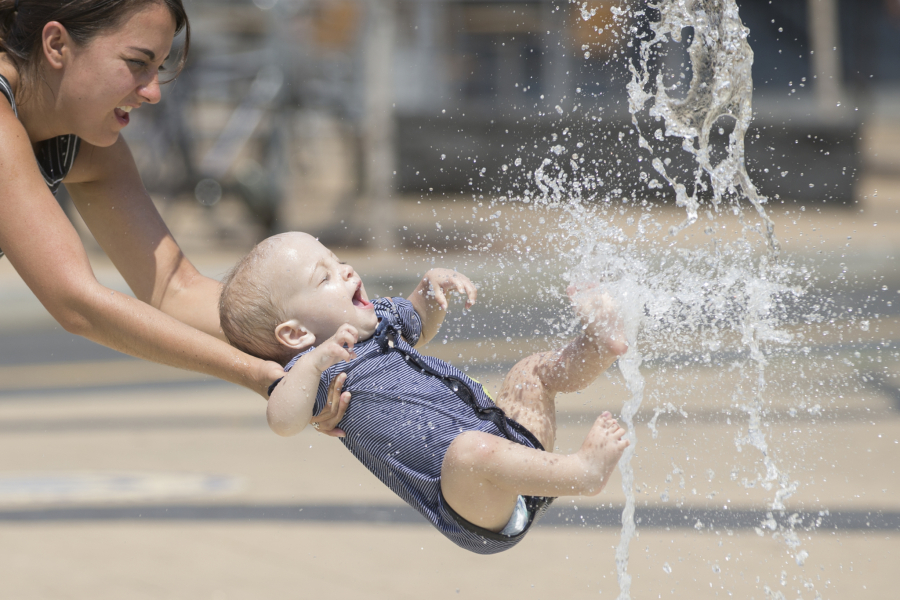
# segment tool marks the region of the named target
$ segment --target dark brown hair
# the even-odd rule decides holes
[[[175,70],[175,75],[182,69],[190,44],[190,24],[181,0],[0,0],[0,51],[6,52],[18,71],[22,82],[17,91],[17,97],[37,78],[40,61],[43,27],[49,22],[56,21],[62,24],[75,42],[80,45],[86,45],[97,35],[116,28],[137,11],[149,5],[160,4],[168,8],[175,22],[176,32],[185,31],[184,45]]]

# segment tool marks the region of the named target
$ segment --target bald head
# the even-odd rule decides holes
[[[363,340],[374,334],[378,320],[373,304],[369,301],[361,279],[352,266],[338,259],[335,254],[310,235],[298,232],[290,232],[271,237],[258,244],[226,277],[220,299],[220,322],[225,335],[234,346],[250,354],[284,364],[298,353],[332,336],[344,324],[354,327]]]
[[[283,300],[291,288],[291,280],[302,272],[313,249],[322,246],[314,237],[302,232],[286,232],[263,240],[225,276],[219,303],[220,322],[224,333],[232,345],[249,354],[284,364],[293,357],[293,353],[278,342],[275,336],[275,328],[286,319]]]

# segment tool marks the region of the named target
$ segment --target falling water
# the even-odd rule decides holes
[[[678,266],[682,278],[697,262],[732,270],[702,282],[687,280],[700,286],[695,292],[679,286],[664,269],[662,279],[651,277],[633,281],[621,277],[616,281],[641,297],[629,300],[629,305],[643,306],[649,314],[625,315],[629,326],[630,351],[619,363],[631,396],[624,406],[620,417],[628,428],[631,444],[620,463],[626,505],[622,515],[622,536],[615,553],[621,600],[630,598],[631,578],[628,572],[628,548],[634,532],[634,472],[630,461],[637,448],[633,419],[643,400],[644,379],[639,369],[642,359],[636,334],[645,316],[665,323],[671,307],[653,311],[653,298],[680,297],[684,306],[703,306],[711,300],[720,305],[693,322],[727,319],[733,321],[756,369],[755,397],[747,409],[749,420],[747,435],[742,441],[760,449],[766,467],[765,481],[781,484],[771,508],[784,509],[783,501],[794,489],[770,458],[761,425],[766,360],[759,346],[767,341],[784,341],[770,315],[773,296],[785,290],[768,257],[777,258],[778,246],[773,224],[763,206],[767,199],[760,197],[747,172],[744,157],[744,141],[752,116],[752,75],[753,53],[747,41],[748,29],[742,24],[735,0],[662,0],[647,7],[659,11],[659,20],[650,21],[650,34],[639,40],[639,63],[630,65],[632,79],[628,85],[629,107],[641,148],[651,155],[653,168],[674,190],[676,203],[688,213],[684,221],[669,232],[672,237],[698,222],[702,193],[711,193],[711,206],[716,211],[728,200],[739,210],[740,199],[748,199],[763,222],[769,254],[753,265],[748,245],[735,245],[733,257],[694,255]],[[689,48],[691,79],[685,95],[675,98],[665,86],[665,69],[658,69],[654,78],[650,60],[664,43],[681,43],[685,30],[693,32]],[[681,148],[694,156],[691,189],[666,167],[662,154],[643,133],[639,117],[646,109],[654,123],[665,125],[656,129],[650,139],[661,141],[666,137],[681,138]],[[724,117],[735,119],[725,155],[716,165],[711,157],[710,131]],[[606,248],[609,256],[617,254],[613,248]],[[616,294],[623,301],[627,292]],[[653,294],[654,289],[667,295]]]
[[[567,127],[547,140],[549,151],[532,170],[517,156],[509,169],[514,184],[497,192],[504,210],[538,210],[560,220],[558,233],[538,232],[569,267],[566,277],[570,283],[601,282],[620,307],[630,350],[617,362],[628,393],[619,415],[631,443],[619,463],[626,500],[615,561],[621,600],[630,599],[629,546],[635,532],[635,480],[632,459],[641,448],[633,422],[647,394],[643,372],[650,365],[703,366],[728,375],[733,381],[714,390],[716,407],[729,426],[736,417],[735,450],[752,449],[757,458],[749,477],[739,478],[739,467],[731,467],[730,479],[745,488],[766,490],[770,515],[756,530],[760,536],[767,530],[784,542],[799,566],[807,558],[792,524],[779,524],[770,514],[783,510],[798,484],[775,458],[767,436],[766,368],[772,356],[801,350],[802,336],[788,328],[788,308],[799,306],[810,285],[810,269],[780,255],[773,223],[765,209],[767,199],[758,193],[746,170],[744,139],[752,120],[752,52],[734,0],[660,0],[656,3],[624,2],[597,7],[577,1],[586,22],[600,10],[612,11],[618,32],[634,50],[627,87],[634,148],[628,149],[627,132],[618,133],[620,153],[585,162],[582,147],[608,139],[608,133],[574,132]],[[657,421],[662,413],[676,413],[686,418],[692,407],[672,404],[679,391],[674,380],[647,423],[653,439],[658,436]],[[666,189],[686,214],[674,227],[661,222],[659,205]],[[684,51],[689,63],[681,84],[672,63],[660,59],[666,52]],[[522,234],[511,247],[521,255],[524,276],[535,257]],[[633,182],[626,181],[626,162],[640,172]],[[596,113],[583,120],[596,128],[603,118]],[[623,192],[623,187],[642,181],[641,192]],[[684,478],[684,470],[673,464],[673,475]],[[552,288],[541,286],[539,294],[553,296]],[[725,235],[737,220],[737,234]],[[811,309],[803,319],[818,318]],[[667,487],[660,501],[669,501]],[[662,570],[673,571],[667,561]]]
[[[764,432],[767,349],[792,342],[792,336],[784,331],[782,300],[804,294],[804,287],[795,283],[803,275],[780,259],[773,223],[763,208],[767,200],[758,193],[746,170],[744,140],[752,118],[752,52],[734,0],[660,0],[657,4],[611,6],[622,31],[641,31],[631,25],[642,20],[650,27],[632,40],[638,58],[630,63],[629,110],[638,141],[638,165],[648,161],[663,183],[642,171],[639,179],[647,184],[645,199],[668,185],[687,216],[661,241],[652,234],[663,226],[654,218],[652,203],[635,195],[623,197],[620,186],[603,194],[604,181],[570,161],[571,178],[556,158],[545,158],[533,174],[537,190],[521,199],[545,207],[559,207],[568,216],[571,250],[569,279],[573,282],[602,281],[622,310],[630,350],[617,361],[629,394],[620,413],[630,444],[619,463],[626,500],[616,561],[621,600],[630,598],[629,545],[635,533],[635,484],[632,460],[639,446],[633,420],[644,399],[644,379],[640,367],[649,359],[660,358],[667,348],[697,349],[704,363],[711,364],[711,355],[731,345],[742,358],[731,365],[741,373],[741,382],[731,395],[732,404],[746,415],[746,430],[734,440],[739,452],[746,445],[759,451],[764,471],[745,485],[775,491],[768,508],[779,511],[797,486],[773,461]],[[672,76],[657,59],[665,47],[683,46],[689,35],[690,80],[685,86],[665,86]],[[597,201],[611,208],[618,200],[641,212],[631,237],[604,216],[590,218]],[[705,215],[710,243],[694,248],[679,247],[678,237],[696,227]],[[739,240],[718,240],[718,216],[728,213],[737,216],[743,228]],[[679,170],[664,142],[675,139],[691,157],[689,167]],[[724,132],[723,121],[734,121],[726,147],[717,151],[710,131]],[[802,563],[798,538],[790,529],[780,533]],[[595,13],[586,3],[580,5],[585,21]],[[654,438],[660,407],[649,424]],[[754,211],[749,216],[743,213],[747,201]],[[558,156],[564,153],[561,145],[550,149]]]
[[[682,139],[682,148],[694,156],[696,164],[693,170],[693,192],[689,193],[686,185],[668,172],[664,162],[644,135],[639,135],[640,147],[651,153],[653,167],[675,191],[677,204],[685,208],[688,218],[671,233],[676,233],[697,222],[701,192],[712,191],[712,205],[719,206],[723,199],[741,197],[749,200],[765,224],[767,236],[773,254],[777,254],[778,246],[773,223],[764,210],[765,199],[759,195],[746,170],[744,140],[752,119],[752,75],[753,53],[747,41],[749,31],[742,23],[735,0],[662,0],[650,6],[659,11],[660,19],[650,24],[654,36],[640,40],[640,66],[631,65],[632,81],[628,84],[629,107],[635,127],[640,131],[638,116],[650,102],[649,116],[665,122],[665,132],[658,128],[652,136],[662,141],[663,135]],[[682,43],[683,31],[689,28],[694,33],[689,49],[692,80],[684,98],[671,97],[664,83],[665,70],[661,69],[652,77],[651,56],[663,44],[670,42]],[[735,119],[725,158],[714,165],[711,156],[710,132],[723,116]]]
[[[716,212],[726,203],[739,213],[741,199],[749,200],[763,224],[768,253],[754,263],[751,245],[743,241],[725,247],[716,245],[711,252],[682,252],[677,260],[655,273],[627,268],[616,275],[610,271],[611,256],[632,265],[645,263],[632,247],[624,252],[608,244],[599,252],[584,252],[586,275],[602,276],[615,283],[614,295],[633,314],[625,314],[630,350],[618,364],[631,394],[620,413],[632,443],[619,463],[627,502],[622,517],[622,535],[615,554],[621,600],[630,598],[631,577],[628,572],[629,545],[635,531],[634,473],[631,460],[638,446],[633,419],[644,398],[644,380],[639,368],[642,362],[641,346],[636,334],[642,329],[679,324],[699,335],[702,324],[727,322],[741,334],[741,344],[747,348],[755,377],[753,399],[744,406],[748,417],[747,434],[736,443],[750,444],[760,450],[766,471],[764,485],[778,484],[771,509],[784,509],[783,501],[796,487],[771,459],[761,425],[766,361],[761,345],[788,342],[790,337],[780,332],[772,310],[774,297],[789,290],[789,273],[777,264],[778,246],[773,224],[746,170],[744,140],[752,118],[752,51],[747,41],[748,31],[741,21],[735,0],[661,0],[633,13],[632,17],[646,17],[645,10],[658,10],[658,20],[650,20],[650,33],[639,39],[639,62],[630,64],[629,109],[641,149],[650,154],[652,167],[674,191],[677,205],[686,209],[686,219],[668,232],[673,237],[698,222],[702,194],[711,195],[710,206]],[[686,30],[693,35],[688,49],[691,77],[687,91],[676,98],[665,85],[666,69],[660,68],[653,76],[652,59],[664,44],[682,43]],[[689,187],[669,167],[655,141],[680,137],[682,149],[693,156]],[[725,117],[735,120],[723,159],[715,163],[709,134]],[[655,129],[649,140],[644,134],[640,118],[646,110]],[[708,347],[721,347],[719,335],[702,335]]]

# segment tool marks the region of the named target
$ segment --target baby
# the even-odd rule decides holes
[[[607,411],[596,420],[578,452],[570,455],[552,454],[555,442],[555,394],[583,389],[627,349],[610,298],[594,290],[570,293],[583,325],[583,333],[560,350],[536,354],[517,363],[506,377],[496,400],[492,400],[482,386],[449,364],[416,351],[437,333],[447,309],[446,294],[455,291],[467,296],[467,307],[476,301],[476,288],[466,276],[447,269],[430,269],[409,298],[382,298],[370,302],[358,274],[310,235],[293,231],[264,240],[230,272],[224,283],[219,307],[223,330],[233,345],[256,356],[286,364],[284,377],[271,393],[267,409],[268,423],[274,432],[286,436],[298,433],[325,408],[333,382],[354,397],[339,424],[346,434],[341,441],[368,469],[457,545],[483,555],[503,551],[518,543],[555,497],[563,495],[596,495],[603,489],[627,444],[623,430]]]

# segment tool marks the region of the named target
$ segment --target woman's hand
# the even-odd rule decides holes
[[[256,390],[264,399],[268,400],[270,392],[270,387],[277,381],[285,376],[285,372],[283,367],[274,361],[260,361],[258,369]]]
[[[342,390],[347,377],[346,373],[340,373],[332,382],[329,388],[327,401],[326,405],[319,415],[310,419],[310,423],[319,432],[332,437],[345,437],[345,432],[337,427],[348,407],[351,396],[350,392]]]
[[[311,418],[310,422],[316,430],[332,437],[345,437],[345,432],[337,427],[338,422],[342,419],[350,400],[351,392],[342,392],[343,386],[347,376],[342,372],[332,382],[329,388],[326,405],[318,416]],[[333,365],[343,361],[349,361],[355,359],[354,345],[358,340],[358,331],[352,326],[344,323],[335,334],[310,353],[315,358],[314,365],[320,372]]]

